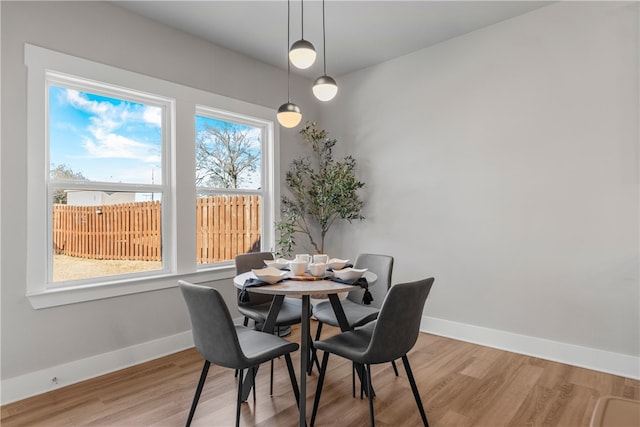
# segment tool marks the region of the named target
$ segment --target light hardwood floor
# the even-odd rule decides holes
[[[640,382],[602,373],[427,334],[420,334],[417,344],[408,355],[431,426],[538,426],[587,427],[597,399],[605,394],[640,400]],[[120,371],[1,407],[0,423],[3,427],[18,426],[180,426],[184,425],[203,362],[195,350],[191,349]],[[298,413],[283,359],[277,360],[273,396],[269,396],[269,369],[266,365],[258,374],[256,403],[251,399],[241,407],[241,426],[295,426],[298,422]],[[329,361],[327,375],[316,422],[316,426],[365,426],[369,424],[367,399],[351,398],[351,364],[333,355]],[[373,383],[377,394],[374,403],[377,426],[420,426],[420,419],[403,367],[399,362],[400,377],[395,377],[390,364],[374,366]],[[232,426],[235,418],[236,381],[233,371],[212,365],[192,426]],[[310,415],[318,375],[315,370],[308,380],[307,406]],[[299,329],[295,327],[289,339],[299,340]],[[299,361],[297,353],[293,358],[297,373]],[[333,328],[325,327],[327,336],[336,332]]]

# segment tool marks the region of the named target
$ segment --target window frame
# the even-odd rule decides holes
[[[269,165],[273,163],[273,122],[267,121],[244,115],[232,113],[212,107],[203,105],[196,105],[196,111],[194,117],[194,126],[196,116],[209,118],[260,128],[262,132],[260,169],[261,181],[261,189],[226,189],[219,187],[196,187],[196,199],[198,194],[221,195],[256,195],[261,196],[261,222],[263,230],[261,230],[261,245],[262,251],[273,246],[275,230],[272,226],[272,233],[265,233],[265,225],[274,223],[272,203],[268,196],[273,191],[274,183],[274,177]],[[216,263],[199,264],[199,269],[206,269],[218,265],[234,265],[233,261],[224,261]],[[194,175],[195,173],[195,159],[194,161]]]
[[[275,214],[279,198],[279,190],[275,183],[275,177],[279,176],[279,128],[274,125],[277,112],[273,109],[69,55],[25,43],[25,64],[27,68],[27,266],[26,295],[33,307],[37,309],[175,287],[179,279],[201,282],[232,278],[235,273],[233,262],[196,265],[195,186],[195,117],[198,106],[207,106],[232,117],[249,118],[263,123],[266,128],[263,156],[267,156],[263,164],[264,184],[261,250],[272,249],[275,239]],[[163,269],[131,275],[106,276],[76,283],[66,282],[67,286],[53,286],[49,279],[51,245],[42,243],[51,240],[51,213],[48,208],[49,180],[48,148],[47,129],[48,94],[47,71],[50,75],[71,76],[100,85],[119,88],[141,94],[152,94],[151,98],[167,100],[172,104],[172,113],[166,114],[166,145],[163,152],[163,175],[163,204]]]
[[[49,118],[50,90],[51,85],[138,103],[162,108],[161,165],[161,184],[142,184],[96,181],[55,180],[47,173],[47,248],[47,288],[54,289],[60,289],[75,286],[90,285],[97,281],[102,282],[113,280],[125,280],[171,273],[170,267],[173,256],[172,249],[175,245],[170,240],[172,236],[165,236],[164,230],[161,235],[162,247],[162,266],[159,270],[144,271],[58,282],[53,282],[53,208],[52,195],[56,189],[74,190],[115,191],[151,192],[162,194],[161,215],[161,230],[170,229],[173,198],[168,183],[172,174],[171,166],[171,156],[173,141],[170,137],[172,130],[173,117],[175,109],[175,103],[173,99],[122,88],[100,82],[95,82],[49,70],[45,74],[46,81],[45,85],[46,91],[45,107],[46,123],[45,149],[47,166],[51,165],[49,151],[51,146],[48,133],[50,128]]]

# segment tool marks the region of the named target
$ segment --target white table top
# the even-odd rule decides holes
[[[259,286],[250,288],[250,292],[265,294],[292,296],[311,295],[309,296],[331,294],[352,291],[360,286],[344,284],[328,280],[299,280],[287,279],[282,282],[271,285]],[[251,272],[247,272],[234,277],[234,285],[240,290],[247,279],[254,279],[257,277]],[[363,274],[367,281],[370,286],[377,280],[377,276],[373,273],[368,271]]]

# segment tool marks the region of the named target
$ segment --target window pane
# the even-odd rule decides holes
[[[152,193],[81,191],[59,189],[53,192],[54,201],[52,217],[53,265],[53,282],[84,279],[121,274],[125,274],[162,269],[161,210],[161,193]],[[62,194],[66,197],[57,199]]]
[[[235,256],[243,253],[260,251],[261,245],[261,213],[262,197],[255,195],[208,195],[198,194],[196,201],[197,263],[204,264],[234,260]]]
[[[162,108],[81,91],[64,87],[49,85],[49,151],[52,179],[65,179],[144,184],[161,184]]]
[[[196,187],[234,189],[261,189],[261,161],[262,129],[246,125],[228,122],[208,117],[196,116]]]

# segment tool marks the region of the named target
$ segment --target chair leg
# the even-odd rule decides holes
[[[273,386],[274,368],[274,361],[275,360],[271,359],[271,364],[270,383],[270,395],[273,395]]]
[[[391,362],[395,375],[395,376],[399,376],[399,374],[396,363],[395,364],[395,360],[392,360]]]
[[[249,318],[248,317],[244,317],[243,324],[246,328],[248,325]]]
[[[324,352],[322,364],[320,370],[314,401],[310,423],[310,426],[313,427],[318,408],[324,380],[324,378],[328,362],[330,352]]]
[[[240,410],[242,399],[242,386],[243,384],[244,370],[240,368],[239,372],[238,391],[237,395],[236,410],[236,422],[234,426],[239,427]],[[254,383],[254,387],[255,389],[255,385]]]
[[[313,364],[315,363],[316,366],[319,372],[320,366],[319,361],[317,355],[317,351],[314,346],[312,337],[309,334],[310,350],[310,362],[308,365],[308,375],[312,375]]]
[[[252,367],[251,369],[253,386],[252,388],[253,398],[254,404],[256,401],[256,379],[257,369],[256,367]]]
[[[199,381],[192,403],[186,424],[186,427],[189,427],[191,423],[203,388],[208,372],[211,363],[207,360],[205,360]]]
[[[318,320],[318,325],[316,333],[316,336],[315,340],[319,340],[320,339],[323,323],[319,321]]]
[[[416,383],[411,370],[408,359],[405,354],[402,358],[403,363],[413,392],[422,420],[425,427],[429,427],[425,411],[424,410]]]
[[[355,398],[355,364],[356,363],[352,362],[352,397]]]
[[[314,340],[310,340],[311,346],[311,351],[312,353],[311,362],[309,366],[308,373],[310,376],[311,374],[314,361],[317,368],[319,372],[320,369],[320,365],[319,360],[317,356],[317,351],[314,345],[313,344]],[[319,340],[321,335],[322,327],[323,323],[319,321],[318,322],[318,327],[317,327],[315,340]]]
[[[365,365],[364,370],[366,373],[366,382],[367,384],[369,405],[370,423],[371,427],[375,427],[374,413],[373,402],[373,392],[371,376],[371,364]]]
[[[285,357],[286,362],[291,382],[297,405],[299,408],[299,403],[300,395],[296,377],[291,358],[290,354],[286,354]]]

